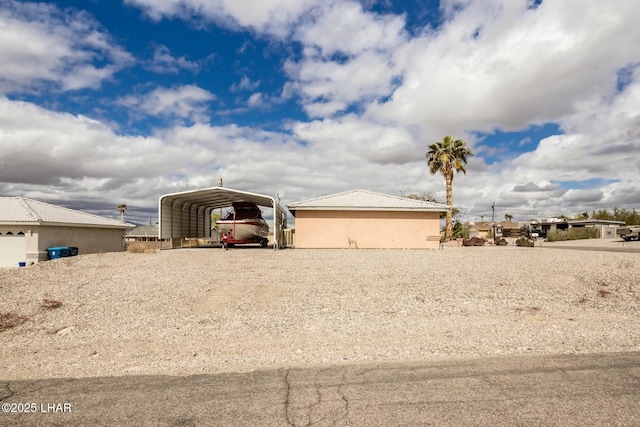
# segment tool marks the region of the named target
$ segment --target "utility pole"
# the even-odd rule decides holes
[[[492,217],[493,231],[493,235],[494,245],[496,242],[496,233],[495,214],[495,202],[493,202],[492,205]]]

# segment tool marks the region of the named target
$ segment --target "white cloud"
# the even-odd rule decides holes
[[[153,58],[149,65],[150,69],[158,73],[176,73],[182,70],[187,70],[193,72],[198,72],[201,66],[198,62],[190,61],[184,56],[177,58],[171,55],[170,49],[163,45],[155,47]]]
[[[255,81],[251,81],[247,76],[243,76],[239,83],[235,83],[231,86],[231,90],[233,91],[246,90],[253,90],[260,86],[261,82],[260,80]]]
[[[372,123],[362,123],[354,116],[338,121],[328,121],[296,124],[289,133],[272,132],[235,126],[212,126],[204,123],[168,128],[150,137],[125,136],[116,134],[102,123],[82,116],[53,112],[31,104],[0,98],[0,144],[8,146],[0,154],[0,189],[4,195],[20,195],[37,198],[47,192],[47,200],[64,200],[72,194],[74,199],[111,200],[152,210],[160,194],[185,189],[215,185],[221,175],[227,186],[271,194],[274,187],[287,191],[285,203],[301,199],[310,194],[314,196],[354,188],[367,188],[397,194],[401,191],[430,192],[441,187],[440,178],[426,178],[424,168],[400,164],[416,154],[411,135],[400,129],[380,127]],[[405,179],[408,171],[420,184]],[[345,135],[354,142],[346,144]],[[416,157],[420,165],[422,161],[419,153]],[[397,150],[396,143],[406,148]]]
[[[288,63],[285,68],[290,76],[296,81],[290,88],[301,96],[303,105],[308,114],[313,117],[321,116],[329,116],[353,104],[388,95],[393,88],[392,83],[395,74],[385,55],[373,52],[365,52],[343,63],[314,56],[306,58],[298,63]]]
[[[323,117],[330,116],[353,105],[390,95],[394,87],[394,80],[399,74],[392,60],[392,52],[406,41],[403,18],[389,15],[379,15],[363,11],[360,3],[350,2],[328,3],[302,26],[298,27],[295,38],[301,41],[305,47],[302,59],[285,63],[285,70],[293,82],[285,89],[285,93],[296,93],[300,95],[303,106],[308,115],[312,117]]]
[[[586,190],[578,189],[571,189],[566,192],[563,197],[565,202],[577,203],[594,202],[598,202],[602,200],[604,196],[603,192],[597,189],[590,189]]]
[[[406,36],[404,28],[405,23],[403,17],[392,15],[382,15],[366,12],[358,2],[329,2],[321,9],[317,10],[315,16],[310,17],[305,24],[298,26],[294,37],[306,46],[313,46],[319,48],[319,55],[325,59],[336,53],[341,53],[348,56],[354,56],[369,51],[388,52],[393,50],[406,41]]]
[[[207,114],[209,110],[207,103],[215,98],[213,94],[203,89],[193,85],[185,85],[172,88],[165,88],[161,87],[157,88],[152,91],[140,96],[129,96],[119,99],[119,103],[130,108],[133,114],[138,114],[142,113],[153,116],[171,116],[194,121],[202,121],[207,119]]]
[[[521,155],[512,163],[523,174],[551,174],[557,180],[581,180],[597,177],[609,179],[616,178],[623,180],[636,180],[640,165],[628,160],[630,156],[640,152],[640,82],[638,78],[640,71],[636,71],[635,81],[611,101],[605,99],[598,103],[584,107],[577,113],[562,121],[562,126],[567,130],[567,134],[550,137],[541,141],[535,151]]]
[[[262,93],[258,92],[253,94],[248,98],[247,103],[250,108],[255,108],[263,106],[265,103],[264,95]]]
[[[125,0],[125,3],[142,8],[151,18],[158,20],[164,17],[172,18],[177,17],[189,19],[198,18],[213,22],[224,27],[248,27],[262,33],[267,33],[283,37],[289,34],[293,24],[297,22],[301,15],[318,4],[323,4],[322,0],[263,0],[259,1],[249,0]]]
[[[0,98],[0,139],[3,149],[0,155],[0,182],[22,183],[44,185],[60,185],[64,178],[76,180],[89,179],[105,181],[115,177],[154,176],[161,167],[154,155],[163,144],[155,138],[127,137],[117,136],[104,124],[86,117],[50,111],[26,102],[11,101],[6,98]]]
[[[633,24],[640,18],[640,10],[633,1],[624,0],[587,4],[579,0],[545,1],[535,10],[526,9],[526,3],[502,0],[455,2],[466,7],[454,14],[438,32],[430,31],[402,46],[393,57],[393,61],[404,70],[402,84],[394,93],[390,101],[372,106],[369,113],[375,117],[387,119],[392,118],[401,125],[438,123],[453,129],[470,129],[490,131],[496,127],[509,130],[522,129],[533,123],[542,123],[575,113],[586,96],[605,96],[615,88],[615,75],[617,70],[640,60],[640,52],[637,48],[640,37],[640,28]]]
[[[120,69],[132,63],[132,56],[115,44],[93,19],[83,12],[62,11],[49,3],[26,3],[4,0],[0,11],[0,93],[11,93],[36,88],[44,84],[52,84],[63,90],[98,87],[105,79],[110,78]]]

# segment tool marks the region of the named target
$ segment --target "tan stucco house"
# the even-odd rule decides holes
[[[126,229],[135,227],[123,222],[22,197],[0,197],[0,267],[17,267],[22,261],[27,265],[48,259],[48,248],[62,246],[77,247],[80,254],[120,251],[124,250],[124,238]]]
[[[469,222],[464,224],[464,226],[468,231],[470,238],[476,237],[477,238],[489,239],[492,235],[492,230],[493,224],[486,222]]]
[[[393,196],[362,190],[355,190],[293,203],[286,206],[295,218],[295,232],[294,243],[296,248],[391,248],[414,249],[438,249],[440,241],[440,212],[447,212],[447,206],[442,204],[415,200],[403,197]]]

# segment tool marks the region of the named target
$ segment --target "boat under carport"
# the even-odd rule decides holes
[[[211,212],[216,209],[231,207],[234,202],[252,202],[259,206],[273,209],[273,219],[269,225],[273,234],[273,246],[275,250],[282,246],[282,230],[286,228],[287,222],[287,212],[274,197],[223,187],[210,188],[193,190],[162,195],[159,199],[159,219],[158,236],[160,240],[169,242],[169,249],[183,247],[185,239],[194,240],[210,240],[214,237],[212,231]]]

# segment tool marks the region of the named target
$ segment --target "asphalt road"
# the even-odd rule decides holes
[[[0,426],[52,425],[77,426],[121,425],[136,426],[338,426],[427,425],[446,426],[547,425],[570,426],[640,426],[640,352],[612,354],[547,356],[513,356],[415,363],[337,366],[298,369],[259,371],[251,373],[173,377],[167,376],[137,376],[0,382],[0,400],[3,410],[36,410],[29,413],[0,413]]]
[[[566,249],[597,251],[632,253],[640,253],[640,241],[635,240],[626,242],[620,239],[584,239],[580,240],[551,242],[539,240],[535,243],[537,247],[547,248]]]

